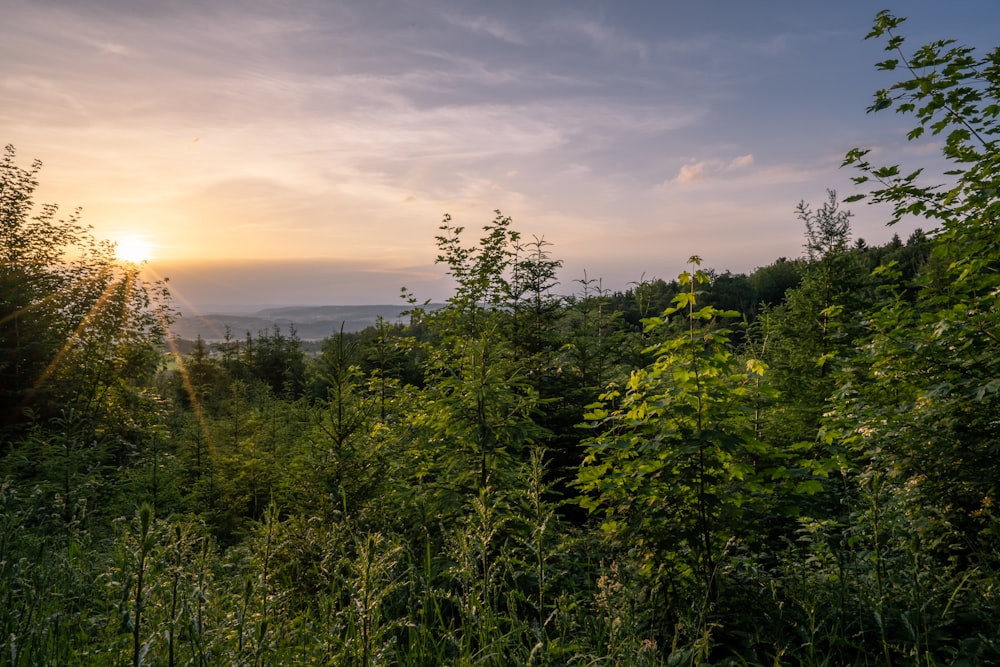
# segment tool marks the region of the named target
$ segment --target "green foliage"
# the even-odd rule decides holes
[[[952,168],[946,187],[925,187],[918,172],[870,165],[862,150],[847,156],[897,219],[918,213],[936,226],[876,248],[850,238],[849,216],[833,194],[816,210],[802,202],[797,211],[806,233],[805,258],[776,261],[746,276],[691,267],[675,281],[643,280],[616,294],[585,275],[577,296],[553,296],[558,263],[542,238],[526,243],[499,212],[471,246],[446,216],[436,243],[457,290],[442,309],[413,308],[410,324],[331,336],[314,360],[306,357],[293,330],[195,345],[157,378],[160,302],[73,219],[57,222],[54,206],[31,214],[37,164],[21,170],[10,148],[0,171],[4,263],[0,263],[0,365],[6,409],[0,442],[0,665],[402,664],[406,665],[995,664],[1000,660],[1000,519],[996,512],[1000,262],[996,224],[996,58],[940,41],[904,55],[896,17],[880,12],[871,36],[886,38],[893,57],[878,66],[904,79],[877,95],[872,111],[891,107],[917,118],[910,139],[940,134]]]
[[[557,285],[556,274],[563,261],[552,258],[548,249],[552,244],[539,237],[534,237],[530,243],[515,242],[511,273],[510,290],[513,303],[513,341],[515,349],[530,355],[540,353],[553,345],[550,328],[558,314],[560,306],[560,299],[552,295],[551,290]]]
[[[448,497],[461,496],[497,484],[506,485],[502,478],[527,445],[535,441],[542,433],[532,418],[537,405],[537,397],[526,376],[510,360],[510,350],[491,337],[491,332],[485,331],[477,338],[459,338],[430,358],[431,383],[424,403],[419,411],[411,416],[411,422],[421,430],[426,443],[420,456],[423,462],[418,475]]]
[[[863,313],[874,299],[868,269],[859,253],[849,247],[851,212],[840,209],[835,192],[829,190],[827,201],[815,211],[803,201],[797,207],[798,218],[804,223],[808,261],[801,266],[799,284],[787,290],[782,304],[766,312],[766,324],[768,335],[764,355],[772,367],[765,384],[780,396],[762,415],[764,437],[774,443],[786,447],[801,443],[812,445],[816,443],[821,415],[826,411],[825,401],[833,392],[837,382],[835,375],[843,359],[852,352],[854,338],[860,331],[860,320],[854,314]]]
[[[0,436],[14,437],[25,432],[32,420],[40,424],[70,410],[80,418],[89,420],[98,438],[129,437],[137,410],[136,384],[147,382],[160,365],[159,347],[172,315],[165,284],[143,282],[136,267],[114,259],[114,245],[96,241],[74,214],[65,220],[57,219],[58,207],[48,204],[36,209],[33,199],[40,163],[35,161],[28,170],[16,165],[14,148],[8,145],[0,162],[0,398]]]
[[[766,266],[757,268],[748,278],[750,284],[754,287],[759,303],[772,307],[781,304],[789,290],[798,286],[802,279],[802,273],[804,262],[800,260],[789,260],[785,258],[779,258],[771,264]]]
[[[436,262],[447,265],[447,273],[456,283],[456,293],[448,300],[450,307],[443,314],[456,319],[474,333],[485,316],[497,315],[500,310],[511,304],[513,289],[511,283],[511,270],[514,266],[515,249],[520,247],[520,233],[510,229],[511,219],[497,211],[493,222],[483,227],[484,235],[476,246],[463,246],[461,237],[464,227],[451,224],[451,217],[446,215],[440,227],[441,234],[436,237],[439,253]]]
[[[982,605],[973,617],[992,624],[992,601],[966,599],[960,573],[994,576],[998,567],[995,531],[996,464],[997,346],[1000,243],[995,223],[998,204],[996,144],[1000,50],[982,57],[945,39],[904,54],[904,39],[894,33],[903,20],[882,11],[869,37],[886,39],[886,49],[897,56],[880,64],[881,69],[903,72],[904,78],[876,95],[871,111],[894,107],[901,114],[914,114],[917,123],[908,135],[913,142],[923,138],[925,128],[946,137],[941,153],[951,163],[950,184],[944,188],[921,185],[919,169],[902,176],[898,166],[876,167],[865,160],[865,151],[853,150],[846,160],[863,173],[855,181],[873,183],[872,200],[891,204],[896,222],[909,215],[923,216],[939,225],[931,234],[929,260],[908,283],[895,264],[878,268],[883,298],[869,318],[867,336],[842,380],[823,437],[850,449],[858,475],[858,503],[867,506],[857,539],[865,541],[879,567],[876,611],[880,611],[882,644],[887,660],[902,645],[939,659],[944,646],[984,658],[997,648],[990,642],[957,642],[949,633],[965,604]],[[929,612],[919,633],[902,634],[900,626],[917,627],[903,614],[890,626],[887,609],[914,605]],[[913,579],[894,590],[893,567],[884,563],[912,558]],[[953,578],[927,585],[924,569],[955,568]]]
[[[538,406],[538,394],[530,379],[529,368],[518,360],[518,346],[527,342],[515,340],[518,303],[524,293],[532,294],[539,309],[543,307],[542,295],[551,284],[551,273],[558,264],[547,260],[541,240],[536,243],[536,252],[521,262],[520,234],[510,229],[511,220],[498,212],[494,221],[484,227],[485,234],[477,246],[465,247],[461,241],[462,227],[451,226],[447,215],[437,240],[440,253],[438,261],[448,265],[448,272],[457,282],[456,291],[447,304],[426,318],[437,340],[426,348],[425,374],[427,385],[425,401],[407,419],[418,428],[423,445],[416,453],[417,467],[415,478],[420,484],[429,484],[439,498],[438,512],[452,513],[470,493],[473,497],[489,486],[507,486],[502,478],[525,448],[543,433],[532,418]]]
[[[710,306],[698,307],[698,286],[709,281],[706,273],[695,271],[681,274],[678,282],[687,290],[678,294],[663,316],[647,320],[647,330],[663,326],[668,317],[683,318],[687,332],[653,346],[654,361],[646,369],[634,371],[623,391],[613,385],[585,417],[597,434],[586,441],[587,455],[577,482],[585,494],[583,505],[604,515],[603,528],[618,539],[648,555],[650,571],[662,568],[681,587],[696,581],[707,598],[713,601],[718,591],[718,565],[728,542],[739,534],[738,513],[748,511],[766,491],[767,448],[755,438],[750,417],[752,378],[765,372],[764,364],[754,359],[743,366],[728,345],[730,330],[717,323],[720,318],[736,315]]]
[[[999,169],[996,138],[1000,128],[997,123],[1000,106],[997,93],[1000,82],[1000,47],[980,56],[972,48],[958,45],[952,40],[940,40],[924,45],[908,55],[903,50],[904,38],[895,32],[904,20],[886,11],[879,12],[868,38],[885,38],[885,50],[895,56],[879,63],[879,68],[890,72],[901,71],[908,75],[889,87],[878,91],[869,112],[892,108],[902,114],[913,114],[918,122],[907,135],[910,140],[920,139],[929,128],[931,136],[944,135],[943,156],[952,164],[948,172],[952,184],[941,187],[920,184],[922,169],[916,169],[904,175],[899,165],[875,166],[866,160],[868,151],[856,149],[849,152],[845,161],[863,172],[853,181],[873,184],[872,201],[890,203],[894,212],[890,225],[909,215],[923,216],[937,221],[946,229],[978,225],[980,221],[997,219],[997,181]]]
[[[933,234],[930,260],[914,280],[916,299],[907,298],[909,290],[891,265],[881,271],[887,283],[881,307],[873,315],[869,325],[870,337],[856,361],[855,373],[839,394],[836,426],[831,426],[829,437],[842,436],[864,457],[888,471],[909,504],[916,500],[931,525],[947,526],[956,542],[945,551],[978,560],[992,557],[991,525],[997,478],[994,462],[997,403],[998,314],[997,296],[1000,285],[1000,239],[995,222],[1000,203],[995,185],[998,172],[996,136],[1000,80],[1000,49],[978,58],[973,50],[944,40],[921,47],[908,57],[902,50],[904,40],[895,33],[902,20],[882,11],[869,37],[886,38],[886,48],[898,57],[879,66],[892,72],[901,64],[906,78],[877,93],[872,110],[894,106],[898,112],[915,115],[917,122],[909,139],[920,140],[924,128],[946,136],[942,154],[952,165],[953,185],[946,189],[919,185],[915,178],[894,176],[899,167],[873,167],[853,151],[847,160],[878,184],[872,198],[892,204],[897,221],[905,215],[920,215],[941,224]]]
[[[281,333],[280,327],[276,326],[270,333],[261,332],[255,339],[248,339],[246,354],[250,372],[257,378],[266,383],[273,393],[295,397],[302,395],[305,383],[306,367],[305,357],[293,326],[288,336]]]

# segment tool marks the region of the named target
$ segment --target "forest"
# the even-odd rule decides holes
[[[0,168],[0,665],[1000,665],[1000,189],[1000,47],[984,54],[944,39],[911,50],[899,32],[903,19],[881,11],[868,37],[884,44],[888,58],[876,65],[895,81],[875,93],[871,113],[896,112],[910,124],[909,141],[934,148],[948,171],[935,177],[921,168],[879,164],[873,151],[853,148],[843,161],[858,194],[800,205],[788,217],[803,230],[803,256],[777,259],[747,275],[706,269],[696,255],[676,280],[639,279],[622,291],[608,291],[597,277],[558,283],[561,264],[548,240],[520,233],[500,211],[473,232],[445,217],[435,240],[439,261],[456,286],[445,304],[432,308],[404,288],[405,324],[384,322],[357,333],[331,331],[316,354],[306,354],[294,331],[259,331],[179,348],[169,329],[178,316],[166,283],[148,281],[73,214],[33,201],[42,163],[23,165],[8,145]],[[852,237],[849,205],[879,203],[902,233],[883,246]]]

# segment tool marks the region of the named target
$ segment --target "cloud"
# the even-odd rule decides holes
[[[574,38],[579,38],[593,48],[607,57],[624,56],[642,63],[649,62],[650,48],[647,43],[624,32],[604,22],[590,18],[565,16],[550,25],[550,29],[562,31]]]
[[[127,56],[132,55],[133,51],[128,47],[120,43],[108,42],[101,42],[94,45],[98,50],[104,53],[121,56]]]
[[[444,18],[447,22],[475,33],[485,34],[504,42],[516,45],[521,45],[525,43],[523,37],[508,25],[500,21],[483,16],[469,17],[452,14],[444,14]]]
[[[704,171],[706,166],[706,162],[702,161],[691,165],[683,165],[680,170],[675,180],[681,184],[687,184],[702,181],[704,178]]]
[[[747,154],[732,159],[726,167],[725,171],[732,171],[746,168],[752,165],[754,161],[753,154]]]
[[[704,182],[708,177],[747,169],[754,164],[753,154],[747,154],[727,160],[704,160],[693,163],[682,165],[673,181],[678,184],[685,185]]]

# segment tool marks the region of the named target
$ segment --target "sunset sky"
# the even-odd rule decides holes
[[[573,294],[584,274],[615,290],[643,277],[674,278],[691,254],[700,254],[710,268],[744,271],[801,253],[803,228],[794,215],[799,200],[821,204],[829,187],[844,196],[854,192],[850,172],[838,166],[853,146],[871,147],[879,160],[915,165],[933,163],[934,144],[906,145],[907,117],[864,113],[875,90],[895,81],[873,67],[884,56],[881,43],[863,40],[879,8],[902,14],[909,48],[943,37],[986,50],[1000,43],[1000,2],[993,0],[824,1],[780,0],[626,1],[314,0],[0,0],[0,144],[14,144],[21,165],[44,161],[37,200],[82,212],[101,239],[141,238],[151,245],[150,269],[170,277],[183,312],[253,305],[395,303],[404,284],[421,300],[448,296],[433,241],[444,213],[469,229],[470,242],[500,208],[524,235],[544,237],[565,266],[558,291]],[[911,227],[883,228],[884,212],[855,203],[854,234],[876,244]]]

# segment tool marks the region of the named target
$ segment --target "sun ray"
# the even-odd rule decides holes
[[[129,281],[126,287],[126,296],[131,287],[131,282],[135,274],[127,272],[119,281],[110,280],[94,304],[76,327],[72,335],[68,336],[66,340],[54,357],[35,381],[22,402],[22,408],[30,402],[41,387],[60,366],[63,360],[82,339],[87,326],[95,319],[116,289],[124,281]],[[73,289],[91,280],[96,282],[97,278],[86,278],[61,288],[60,292],[69,292]],[[54,293],[49,297],[53,297],[58,293]],[[106,270],[100,273],[105,274]]]
[[[133,293],[139,272],[133,267],[126,266],[121,276],[110,278],[91,308],[86,313],[27,392],[21,403],[22,408],[30,404],[39,391],[63,365],[67,357],[77,348],[82,349],[86,336],[87,329],[107,308],[118,293],[125,304]],[[205,412],[184,362],[183,356],[170,332],[170,319],[162,308],[153,308],[154,313],[165,335],[165,341],[176,362],[183,389],[190,399],[195,413],[199,429],[210,451],[215,449]],[[113,267],[105,267],[98,275],[79,279],[0,319],[1,324],[49,304],[57,303],[60,297],[72,294],[88,284],[104,280]],[[160,283],[167,282],[146,266],[154,281]],[[126,323],[122,322],[118,325],[124,327]]]
[[[196,316],[204,315],[205,313],[191,302],[184,293],[172,288],[171,293],[171,297],[179,302],[182,307],[185,307]],[[166,281],[166,279],[158,274],[152,266],[147,264],[143,268],[146,273],[156,280]],[[206,323],[210,326],[212,332],[220,338],[224,337],[225,331],[218,327],[214,322],[210,320]]]
[[[214,442],[210,432],[204,410],[190,376],[182,354],[177,346],[175,339],[171,334],[170,322],[161,309],[157,309],[156,313],[165,334],[165,341],[176,363],[182,386],[190,401],[200,431],[210,452],[214,452]],[[165,284],[166,279],[160,276],[151,268],[146,268],[155,280]]]
[[[169,323],[164,315],[158,311],[158,315],[166,332],[165,341],[175,361],[183,389],[188,396],[200,431],[210,451],[214,451],[214,443],[209,430],[203,407],[192,382],[182,354],[179,349],[173,336],[169,335]]]

